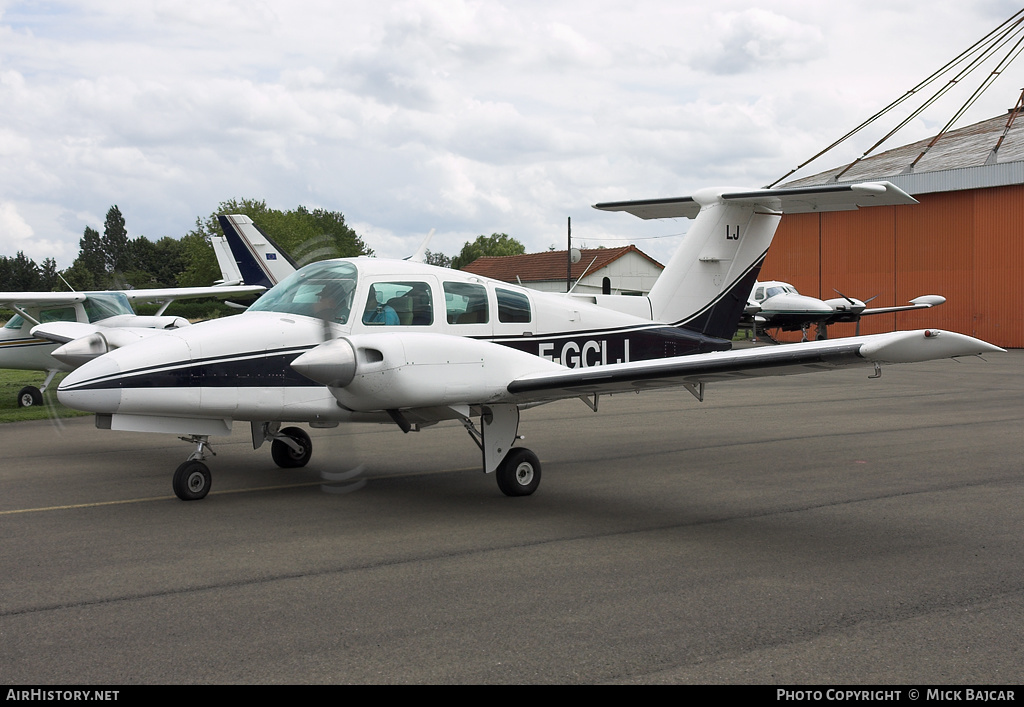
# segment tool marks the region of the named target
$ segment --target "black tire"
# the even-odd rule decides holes
[[[176,469],[173,480],[173,488],[177,497],[184,501],[198,500],[204,498],[209,492],[212,482],[212,476],[207,466],[202,462],[194,460],[184,462]]]
[[[26,386],[19,391],[17,400],[18,400],[18,408],[27,407],[39,406],[43,404],[43,397],[41,392],[36,386]]]
[[[297,452],[284,442],[279,440],[273,440],[271,447],[271,455],[276,464],[282,468],[297,468],[304,467],[310,459],[312,454],[312,445],[310,437],[303,429],[295,427],[289,427],[280,431],[280,434],[289,437],[301,447],[301,451]]]
[[[539,486],[541,478],[541,466],[538,458],[531,450],[524,448],[512,448],[501,463],[496,471],[496,479],[500,490],[507,496],[527,496],[533,494]]]

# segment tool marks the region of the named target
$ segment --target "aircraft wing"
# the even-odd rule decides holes
[[[916,362],[1004,351],[1003,349],[966,335],[940,330],[916,330],[842,339],[700,354],[664,359],[525,374],[508,384],[508,391],[518,403],[535,402],[600,394],[618,393],[678,386],[694,386],[709,382],[757,377],[799,374],[829,370],[852,365],[871,366],[876,364]]]
[[[695,218],[703,206],[718,202],[755,204],[782,213],[801,213],[851,210],[871,206],[916,204],[916,200],[905,192],[889,182],[854,183],[795,188],[768,189],[739,191],[723,190],[703,190],[692,196],[602,203],[596,204],[593,208],[608,211],[625,211],[643,219],[674,218],[680,217]]]
[[[0,306],[8,306],[13,305],[21,307],[50,306],[66,305],[84,301],[87,294],[75,292],[0,292]]]
[[[943,304],[946,300],[945,297],[937,295],[927,295],[912,299],[910,304],[897,306],[874,308],[869,308],[862,311],[860,316],[924,309]]]
[[[224,299],[262,293],[266,288],[262,286],[235,285],[237,286],[221,286],[199,287],[143,289],[136,289],[120,291],[131,301],[147,301],[210,298]]]
[[[110,291],[122,293],[131,301],[149,301],[206,298],[224,299],[262,293],[266,289],[262,286],[212,286],[208,287],[172,288],[117,290]],[[0,306],[38,307],[66,305],[85,301],[90,293],[80,292],[0,292]]]

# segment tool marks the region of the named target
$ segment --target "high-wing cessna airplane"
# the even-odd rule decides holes
[[[83,364],[62,381],[57,393],[62,404],[95,413],[98,428],[185,434],[196,450],[174,473],[173,489],[181,500],[202,499],[211,487],[211,474],[204,461],[211,436],[229,434],[234,421],[250,421],[254,448],[270,440],[273,460],[281,467],[301,467],[311,458],[310,437],[299,427],[280,428],[284,421],[328,427],[344,422],[389,423],[408,433],[448,419],[461,422],[482,451],[482,471],[495,474],[500,490],[509,496],[531,495],[539,485],[542,467],[534,452],[516,445],[521,410],[556,399],[579,398],[596,412],[600,395],[669,387],[680,387],[702,400],[707,383],[719,380],[820,371],[850,365],[879,365],[973,355],[1003,350],[969,336],[932,329],[733,351],[730,342],[782,213],[915,202],[888,182],[776,190],[706,189],[686,198],[598,204],[599,209],[630,212],[643,218],[685,217],[696,218],[648,297],[594,296],[590,302],[562,295],[543,293],[461,272],[409,262],[367,258],[321,261],[302,268],[273,288],[245,313],[164,333],[94,357],[94,351],[73,341],[54,353],[58,359]]]
[[[861,317],[879,314],[924,309],[943,304],[946,298],[938,295],[924,295],[911,300],[909,305],[869,308],[866,302],[843,295],[837,298],[823,300],[800,294],[792,284],[779,281],[756,282],[745,310],[746,325],[755,327],[755,339],[759,330],[778,328],[784,331],[801,331],[806,342],[809,326],[816,325],[816,339],[821,340],[827,339],[827,327],[831,324],[841,322],[856,322],[858,336]]]
[[[59,345],[80,337],[95,335],[123,344],[151,334],[157,330],[172,329],[190,325],[187,319],[162,314],[173,300],[208,297],[225,298],[257,294],[265,290],[262,286],[233,286],[120,290],[96,292],[0,292],[0,306],[17,312],[0,331],[0,368],[47,371],[48,375],[41,387],[26,386],[18,392],[18,406],[23,407],[43,404],[42,395],[58,372],[71,370],[70,366],[53,358],[51,354]],[[131,302],[163,301],[157,315],[148,316],[135,315]]]

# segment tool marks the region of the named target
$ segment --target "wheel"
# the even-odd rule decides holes
[[[531,450],[524,448],[512,448],[500,464],[496,472],[496,479],[500,490],[507,496],[527,496],[533,494],[539,486],[541,478],[541,466],[538,458]]]
[[[41,391],[34,386],[26,386],[19,391],[18,396],[18,407],[29,407],[43,405],[43,399]]]
[[[196,500],[204,498],[210,490],[212,479],[209,469],[203,462],[193,460],[182,463],[175,472],[173,480],[173,489],[178,498],[185,501]]]
[[[294,440],[300,447],[300,451],[297,451],[281,440],[274,440],[271,446],[271,455],[276,464],[282,468],[297,468],[305,466],[311,458],[312,446],[310,437],[303,429],[295,427],[289,427],[280,431],[280,434]]]

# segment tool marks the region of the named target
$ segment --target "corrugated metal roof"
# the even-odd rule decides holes
[[[1024,183],[1024,115],[1015,121],[994,158],[992,153],[1005,129],[1009,115],[1005,114],[945,134],[918,162],[911,173],[904,173],[931,142],[930,138],[866,158],[841,175],[841,183],[887,179],[912,195],[945,191],[954,191]],[[848,165],[843,165],[821,173],[786,183],[786,187],[830,184]]]
[[[497,257],[482,257],[461,269],[483,276],[508,282],[516,282],[517,277],[526,282],[534,282],[564,280],[566,276],[567,251],[547,251],[539,253]],[[633,251],[662,270],[664,266],[631,244],[623,247],[581,250],[582,257],[579,262],[572,266],[572,279],[580,279],[589,265],[589,275],[595,272]]]

